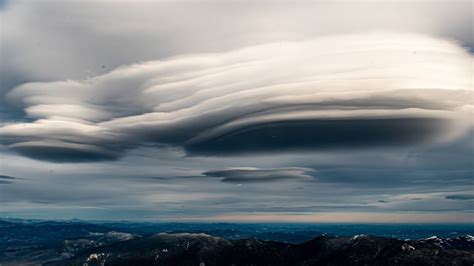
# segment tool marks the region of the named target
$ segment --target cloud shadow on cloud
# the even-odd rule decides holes
[[[228,154],[293,150],[346,149],[387,146],[395,146],[421,143],[430,139],[435,133],[443,130],[446,123],[440,119],[416,118],[408,118],[404,119],[376,119],[295,121],[276,122],[257,125],[239,129],[233,132],[188,143],[184,148],[191,154]]]

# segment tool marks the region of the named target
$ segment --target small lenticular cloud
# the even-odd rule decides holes
[[[283,180],[309,180],[313,178],[311,175],[315,170],[308,168],[293,167],[285,168],[277,168],[263,169],[248,167],[242,167],[240,168],[230,168],[219,170],[214,170],[208,171],[203,173],[203,175],[211,177],[217,177],[224,178],[220,181],[225,182],[236,183],[259,182],[269,182]]]
[[[453,195],[449,195],[445,196],[446,199],[455,200],[459,200],[463,201],[466,200],[474,200],[474,195],[464,194],[455,194]]]

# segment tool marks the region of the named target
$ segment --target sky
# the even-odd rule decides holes
[[[474,221],[473,164],[473,65],[474,37],[471,1],[315,1],[311,2],[257,1],[202,2],[198,1],[159,2],[65,1],[8,1],[0,1],[1,45],[0,78],[0,217],[51,219],[133,220],[156,221],[298,222],[463,223]]]

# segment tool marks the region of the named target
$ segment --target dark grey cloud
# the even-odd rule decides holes
[[[18,179],[18,178],[10,176],[4,175],[0,175],[0,179],[7,180],[11,180]]]
[[[11,176],[5,175],[0,175],[0,184],[11,184],[15,181],[17,180],[21,180],[24,178],[19,178]]]
[[[215,177],[224,178],[220,181],[224,182],[235,183],[260,182],[269,182],[281,180],[289,180],[294,179],[311,180],[312,178],[313,169],[305,168],[293,167],[288,168],[263,169],[251,168],[234,168],[219,170],[213,170],[204,172],[203,175],[211,177]]]
[[[462,200],[460,201],[469,200],[474,200],[474,195],[462,194],[455,194],[453,195],[449,195],[445,196],[446,199],[455,200]]]
[[[371,147],[396,147],[401,145],[418,144],[431,140],[434,135],[445,129],[447,121],[436,119],[409,118],[405,119],[369,119],[347,120],[335,120],[275,122],[240,128],[225,134],[203,139],[186,144],[185,148],[192,154],[232,154],[261,152],[317,150],[366,148]]]
[[[108,151],[104,151],[99,149],[83,149],[76,147],[71,148],[66,146],[63,147],[59,146],[54,147],[52,146],[47,146],[40,145],[36,146],[30,146],[26,147],[20,146],[14,147],[11,149],[22,155],[31,158],[46,161],[60,163],[71,162],[84,163],[89,162],[110,161],[119,159],[122,155],[121,153],[116,153]]]
[[[252,211],[265,212],[284,212],[288,213],[315,212],[341,211],[347,211],[351,212],[358,211],[373,211],[379,209],[379,207],[374,205],[369,205],[353,204],[351,205],[318,205],[300,206],[296,206],[274,207],[276,206],[268,207],[262,207],[254,206],[252,209],[250,208],[245,209],[244,211]]]
[[[432,189],[441,188],[449,186],[466,186],[470,181],[472,177],[472,170],[468,169],[442,169],[442,161],[439,160],[440,168],[427,168],[423,165],[415,166],[407,165],[395,165],[377,168],[370,165],[370,161],[367,161],[367,165],[356,167],[335,166],[327,168],[317,168],[317,172],[318,182],[337,184],[344,185],[349,185],[353,187],[364,187],[365,189],[382,188],[398,189],[402,188],[406,190],[414,189],[427,188]],[[382,164],[384,160],[380,159],[372,161]],[[399,162],[393,162],[394,165]]]

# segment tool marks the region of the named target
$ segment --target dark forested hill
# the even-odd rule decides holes
[[[359,235],[352,237],[339,237],[319,236],[310,241],[300,244],[293,244],[271,241],[263,241],[255,239],[228,240],[204,234],[190,234],[186,233],[176,234],[162,233],[147,237],[138,238],[88,250],[77,256],[69,259],[52,263],[50,265],[105,265],[270,265],[474,265],[474,245],[473,238],[469,236],[449,239],[433,238],[421,240],[401,240],[372,236]]]

